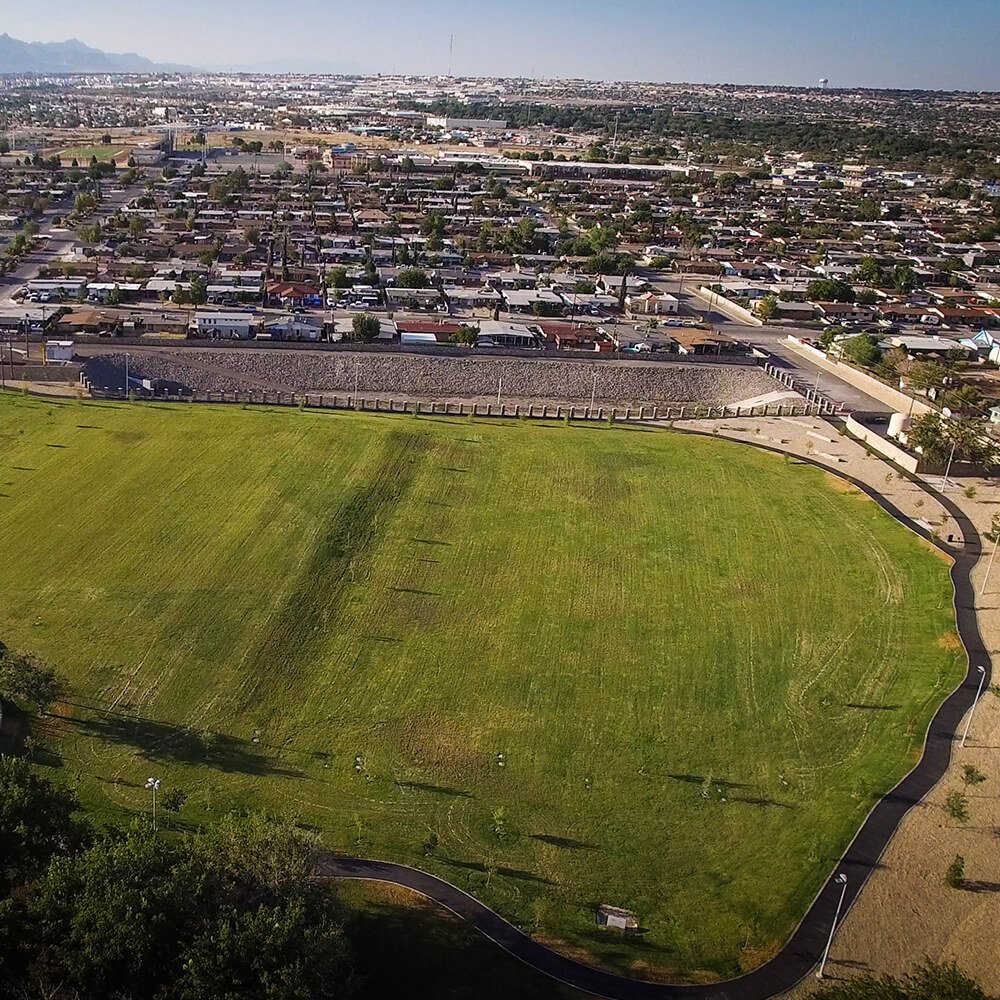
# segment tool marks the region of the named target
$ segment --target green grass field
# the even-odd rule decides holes
[[[76,159],[81,166],[86,166],[94,156],[100,161],[110,160],[129,153],[129,147],[106,145],[95,145],[97,146],[77,147],[69,148],[59,152],[60,159]]]
[[[0,396],[0,640],[42,654],[69,679],[70,692],[40,733],[53,774],[74,785],[96,817],[113,818],[149,807],[142,783],[152,774],[190,796],[175,824],[197,824],[232,808],[267,808],[317,827],[329,847],[417,864],[457,882],[533,932],[614,967],[711,979],[761,962],[787,937],[874,800],[912,766],[932,710],[961,677],[946,562],[865,498],[817,470],[731,443],[659,431],[195,406],[57,402]],[[602,901],[634,909],[647,933],[628,943],[594,928],[594,907]]]

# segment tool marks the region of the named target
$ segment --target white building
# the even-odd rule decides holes
[[[259,322],[258,317],[252,313],[236,312],[219,312],[197,311],[190,325],[191,334],[195,337],[204,337],[216,339],[250,339],[254,334]]]

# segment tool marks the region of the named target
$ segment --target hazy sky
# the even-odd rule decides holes
[[[422,0],[418,2],[375,0],[0,0],[0,30],[27,41],[58,41],[73,37],[107,51],[136,51],[152,59],[209,67],[269,64],[269,68],[345,71],[446,73],[449,65],[449,35],[454,34],[453,72],[458,75],[582,76],[586,78],[811,85],[828,76],[832,85],[955,89],[1000,90],[1000,0],[623,0]]]

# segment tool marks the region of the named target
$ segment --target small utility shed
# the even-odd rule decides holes
[[[45,364],[54,363],[60,364],[73,362],[73,354],[74,342],[70,340],[47,340],[45,344]]]

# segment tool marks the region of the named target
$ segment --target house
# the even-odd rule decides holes
[[[524,325],[504,322],[484,321],[480,324],[480,331],[476,341],[475,347],[510,347],[526,349],[540,349],[542,345],[542,334],[538,328]]]
[[[444,286],[443,291],[444,297],[451,307],[457,310],[483,308],[496,308],[502,306],[502,297],[498,291],[489,287],[472,288],[455,286]]]
[[[676,342],[678,354],[712,354],[733,353],[739,350],[739,344],[735,339],[724,334],[711,333],[695,329],[672,330],[671,337]]]
[[[321,341],[324,331],[324,321],[322,316],[311,315],[285,315],[264,325],[263,338],[285,341]],[[258,334],[258,340],[262,335]]]
[[[260,323],[259,317],[252,313],[240,312],[220,312],[196,311],[193,319],[190,324],[190,332],[193,337],[217,339],[248,339],[252,338]]]
[[[626,295],[626,307],[629,315],[676,315],[679,309],[679,301],[675,296],[668,294],[662,294],[651,291],[635,294]]]
[[[284,308],[292,308],[308,306],[318,307],[322,306],[322,297],[320,289],[316,286],[302,283],[277,281],[267,282],[265,293],[270,304],[277,304]]]
[[[388,287],[384,290],[387,305],[390,309],[409,308],[433,308],[441,303],[441,294],[438,288],[406,288]]]
[[[778,310],[778,318],[784,320],[790,320],[802,322],[812,320],[815,314],[815,306],[810,302],[785,301],[780,299],[776,301],[776,306]]]
[[[513,312],[532,312],[536,314],[544,314],[553,315],[561,312],[565,304],[562,297],[548,289],[521,290],[515,289],[504,289],[503,297],[507,310]]]

